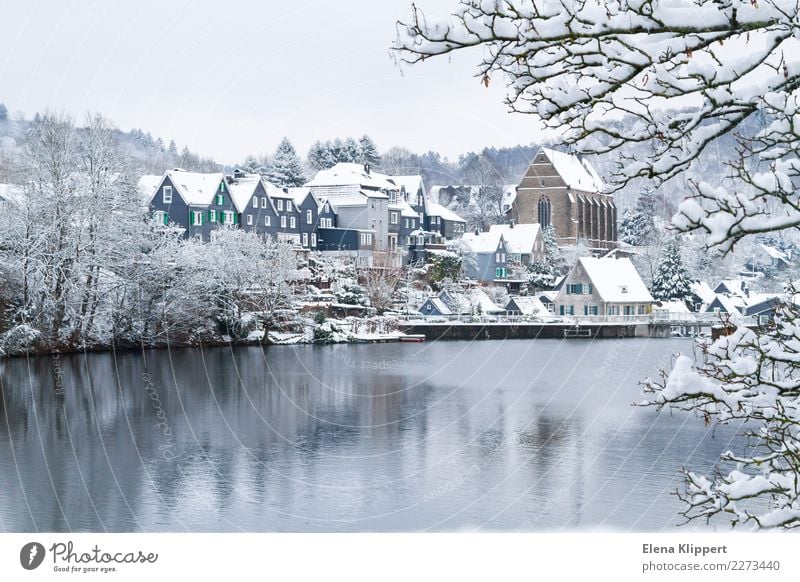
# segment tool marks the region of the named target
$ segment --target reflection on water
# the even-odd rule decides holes
[[[587,528],[660,531],[678,524],[677,472],[684,466],[707,470],[722,450],[739,445],[732,428],[714,431],[692,416],[663,414],[629,405],[642,398],[637,382],[669,362],[672,352],[692,350],[686,340],[518,341],[493,342],[193,349],[0,360],[0,531],[273,531],[570,530]]]

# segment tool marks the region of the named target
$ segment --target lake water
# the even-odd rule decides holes
[[[571,339],[250,348],[185,349],[0,360],[0,531],[425,531],[482,530],[522,531],[581,530],[663,531],[677,527],[681,505],[673,493],[680,485],[680,467],[708,471],[722,451],[742,445],[731,426],[714,431],[695,416],[630,406],[643,398],[637,382],[667,365],[673,352],[693,350],[691,340],[636,339],[592,341]]]

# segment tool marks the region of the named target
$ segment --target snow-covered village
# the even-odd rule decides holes
[[[256,19],[222,11],[214,0],[198,0],[190,12],[167,6],[134,14],[119,6],[80,15],[64,7],[14,6],[17,22],[42,22],[53,38],[0,35],[0,54],[13,54],[0,76],[0,532],[711,532],[787,530],[800,526],[800,357],[800,122],[800,5],[786,1],[563,2],[559,0],[392,0],[385,7],[300,1],[295,9],[244,2]],[[232,30],[226,50],[197,39]],[[147,24],[155,33],[145,46],[129,32]],[[89,30],[70,57],[71,30]]]

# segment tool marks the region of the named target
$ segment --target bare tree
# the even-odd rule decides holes
[[[395,293],[403,277],[404,271],[398,253],[394,252],[374,252],[372,266],[364,269],[361,275],[362,283],[371,306],[380,314],[386,311],[392,307]]]

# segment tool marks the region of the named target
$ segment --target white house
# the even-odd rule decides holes
[[[654,302],[653,298],[630,260],[626,258],[599,258],[581,257],[572,268],[558,292],[554,302],[557,315],[581,315],[588,316],[645,315],[650,313]]]
[[[498,237],[502,236],[507,244],[510,260],[525,264],[544,261],[546,254],[545,243],[541,227],[538,223],[524,224],[512,224],[491,225],[488,232],[492,235]]]

